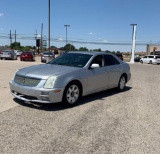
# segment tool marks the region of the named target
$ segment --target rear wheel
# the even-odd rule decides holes
[[[76,104],[81,96],[81,85],[80,87],[79,83],[75,82],[70,82],[72,83],[69,83],[65,89],[63,96],[63,103],[68,106],[72,106]]]
[[[122,75],[120,78],[118,86],[118,91],[123,91],[125,87],[126,83],[126,79],[125,75]]]
[[[152,64],[152,61],[150,59],[149,64]]]
[[[140,61],[141,65],[143,62],[141,59]]]

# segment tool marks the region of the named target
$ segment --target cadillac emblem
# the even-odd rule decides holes
[[[22,81],[22,83],[25,83],[25,77]]]

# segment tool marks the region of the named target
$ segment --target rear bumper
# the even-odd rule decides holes
[[[3,56],[0,56],[0,58],[10,58],[11,60],[12,56],[9,56],[5,55],[6,56],[1,55]]]

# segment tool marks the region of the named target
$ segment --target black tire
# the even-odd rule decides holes
[[[152,64],[152,61],[150,59],[149,64]]]
[[[118,87],[118,91],[120,91],[120,92],[124,90],[125,89],[126,81],[126,76],[124,75],[123,74],[120,78],[118,85],[117,89]]]
[[[74,106],[79,100],[81,96],[82,92],[80,84],[77,82],[72,82],[68,84],[65,89],[63,95],[63,99],[62,101],[65,105],[71,107],[69,106]]]
[[[141,59],[140,61],[141,65],[143,62]]]

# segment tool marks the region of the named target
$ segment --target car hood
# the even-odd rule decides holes
[[[40,64],[42,65],[37,65],[24,68],[23,68],[18,71],[17,72],[16,74],[23,76],[33,77],[37,78],[46,79],[50,76],[56,76],[64,74],[75,71],[80,69],[82,68],[67,66],[58,65],[48,64]]]

